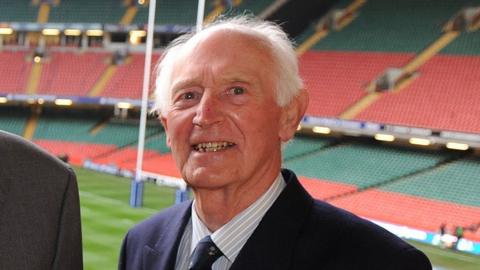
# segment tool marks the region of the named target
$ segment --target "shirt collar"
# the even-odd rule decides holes
[[[265,214],[278,197],[286,185],[285,181],[280,173],[267,191],[252,204],[247,208],[233,218],[227,223],[212,234],[198,216],[195,209],[195,199],[192,204],[192,236],[190,252],[192,253],[198,242],[206,236],[210,235],[213,241],[231,263],[235,260],[239,253],[258,225]]]

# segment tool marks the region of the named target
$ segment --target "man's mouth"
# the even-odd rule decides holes
[[[231,147],[235,145],[234,143],[230,142],[221,141],[219,142],[206,142],[193,145],[193,149],[196,151],[201,152],[216,152],[224,150]]]

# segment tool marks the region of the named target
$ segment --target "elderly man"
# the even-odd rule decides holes
[[[429,261],[422,253],[376,225],[325,203],[312,199],[299,183],[294,173],[281,168],[281,145],[292,138],[308,104],[308,94],[303,88],[293,47],[285,33],[277,25],[242,17],[238,17],[218,22],[193,35],[182,36],[169,47],[159,65],[156,94],[156,105],[167,134],[167,141],[183,177],[194,192],[194,201],[177,205],[147,220],[130,230],[124,240],[118,269],[237,269],[241,270],[322,269],[431,269]]]
[[[79,199],[76,178],[74,172],[60,160],[41,150],[33,144],[15,135],[0,131],[0,269],[27,269],[36,270],[65,269],[78,270],[82,269],[82,246]]]

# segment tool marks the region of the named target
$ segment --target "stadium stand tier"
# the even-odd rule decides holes
[[[180,25],[191,26],[195,25],[196,19],[198,1],[194,0],[158,0],[155,12],[155,18],[156,24],[172,24]],[[136,15],[133,21],[134,24],[146,24],[148,17],[148,5],[143,7],[139,7]]]
[[[40,94],[54,94],[80,96],[87,96],[90,91],[105,69],[109,59],[109,54],[105,52],[97,53],[54,52],[43,65],[42,72],[38,92]]]
[[[426,0],[422,1],[414,0],[394,0],[390,1],[376,0],[368,0],[360,10],[358,15],[352,23],[338,32],[332,32],[314,47],[315,50],[365,51],[404,52],[418,52],[432,42],[440,35],[443,25],[458,11],[462,8],[470,4],[479,3],[471,0],[444,0],[440,1],[432,0]]]
[[[377,52],[343,52],[325,51],[317,52],[311,51],[304,54],[300,60],[300,71],[311,96],[307,114],[317,116],[329,116],[333,117],[337,116],[353,104],[360,98],[366,94],[365,90],[369,82],[387,68],[391,66],[400,66],[407,62],[413,55],[411,54],[396,54]]]
[[[25,91],[28,77],[30,73],[32,66],[31,61],[28,61],[27,57],[30,53],[23,51],[0,51],[0,74],[2,74],[2,78],[0,81],[0,93],[21,93]]]
[[[85,23],[119,23],[126,9],[124,2],[126,1],[118,0],[101,0],[103,1],[92,0],[72,1],[67,0],[65,1],[59,1],[59,5],[53,4],[49,15],[49,22],[53,22],[76,23],[80,22]]]
[[[341,197],[328,201],[332,204],[348,210],[365,217],[381,221],[387,221],[392,223],[435,232],[439,230],[441,224],[445,223],[451,226],[468,226],[477,222],[480,215],[480,207],[474,207],[437,200],[428,199],[420,197],[373,189],[352,194],[348,196]],[[474,233],[470,233],[464,236],[479,241],[480,239],[479,235]]]
[[[448,155],[443,156],[433,152],[422,152],[399,148],[388,148],[377,145],[368,145],[361,143],[351,142],[353,143],[342,143],[332,147],[321,149],[317,151],[285,162],[285,166],[301,173],[302,175],[315,178],[326,179],[343,183],[356,185],[359,188],[366,188],[387,182],[421,170],[429,169],[448,158]]]
[[[16,0],[14,1],[0,1],[0,22],[35,22],[37,19],[38,9],[38,5],[34,5],[32,0]]]
[[[438,55],[428,62],[419,70],[420,76],[408,87],[399,92],[390,92],[383,95],[380,99],[358,115],[356,120],[366,120],[384,123],[391,123],[405,125],[425,127],[435,129],[474,132],[480,132],[479,111],[480,97],[477,92],[480,87],[480,56],[462,56]]]
[[[143,83],[143,75],[145,55],[143,54],[133,54],[126,59],[125,63],[117,65],[117,70],[110,79],[104,90],[99,95],[101,96],[123,98],[141,99]],[[155,54],[152,57],[152,70],[161,55]]]

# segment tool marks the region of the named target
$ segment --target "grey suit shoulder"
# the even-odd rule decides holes
[[[71,168],[58,159],[50,155],[33,144],[15,135],[0,131],[0,244],[0,269],[83,269],[82,255],[81,228],[79,201],[77,184],[75,175]]]

